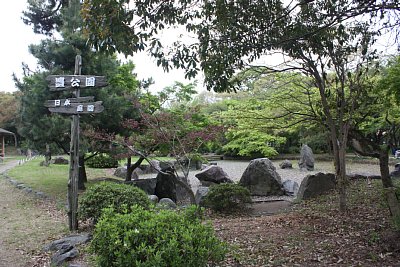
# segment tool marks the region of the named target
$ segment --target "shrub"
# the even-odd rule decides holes
[[[131,185],[113,183],[111,182],[102,182],[91,186],[79,200],[79,215],[81,219],[93,219],[95,223],[100,217],[103,209],[112,206],[116,212],[122,212],[123,208],[125,204],[128,208],[135,204],[146,208],[150,208],[150,201],[146,193],[142,190]]]
[[[210,208],[215,211],[222,212],[231,212],[239,209],[244,208],[246,203],[251,203],[250,191],[246,188],[237,184],[223,183],[224,184],[215,185],[210,187],[210,190],[206,196],[205,195],[204,204],[205,206]]]
[[[144,209],[138,206],[134,206],[131,213],[120,214],[116,214],[113,209],[106,209],[104,214],[95,227],[93,238],[90,246],[90,250],[97,255],[98,266],[113,266],[123,267],[128,266],[145,266],[174,267],[189,266],[193,267],[200,266],[207,266],[207,262],[212,261],[219,261],[223,259],[226,252],[226,245],[216,237],[212,227],[208,224],[203,224],[199,218],[193,213],[194,209],[181,213],[169,210],[163,210],[156,212]]]
[[[107,154],[98,154],[89,159],[85,162],[86,166],[90,167],[91,168],[114,168],[118,167],[118,160],[114,159],[114,158]]]

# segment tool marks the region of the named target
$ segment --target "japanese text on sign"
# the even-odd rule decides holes
[[[56,77],[55,80],[55,87],[58,88],[62,88],[66,87],[65,81],[65,77]],[[85,80],[85,86],[88,87],[95,87],[96,85],[96,77],[86,77]],[[81,81],[76,77],[72,77],[70,81],[71,86],[75,88],[80,87],[80,85]]]

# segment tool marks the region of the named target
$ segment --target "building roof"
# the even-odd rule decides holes
[[[4,129],[0,128],[0,135],[15,135],[15,134],[11,132]]]

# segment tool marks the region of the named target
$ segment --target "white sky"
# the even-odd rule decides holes
[[[17,90],[12,79],[12,74],[15,72],[18,78],[22,78],[22,62],[26,63],[32,70],[36,69],[36,60],[29,52],[27,47],[31,44],[37,44],[46,36],[38,35],[33,33],[32,27],[25,25],[22,21],[22,11],[26,9],[27,5],[26,0],[0,1],[0,2],[0,36],[2,36],[0,44],[0,91],[12,92]],[[133,61],[136,66],[135,72],[137,73],[139,79],[145,79],[151,77],[155,80],[155,84],[150,89],[158,91],[165,87],[172,85],[175,81],[179,81],[185,83],[193,82],[193,80],[188,81],[184,79],[184,75],[182,71],[175,70],[165,74],[161,68],[157,67],[153,60],[149,59],[146,55],[141,54],[134,57]],[[198,91],[202,90],[199,85]]]

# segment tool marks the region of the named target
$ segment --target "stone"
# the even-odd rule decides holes
[[[328,192],[336,187],[336,182],[335,175],[331,173],[318,173],[314,175],[307,175],[303,180],[301,184],[297,195],[298,199],[311,199]]]
[[[51,258],[51,266],[61,266],[68,260],[70,260],[78,256],[78,252],[76,248],[75,247],[71,245],[65,244],[62,248],[55,253]]]
[[[175,202],[177,201],[176,188],[176,183],[175,178],[176,180],[175,174],[171,171],[173,170],[164,170],[163,173],[158,173],[158,174],[156,178],[156,182],[155,195],[160,198],[158,199],[167,198],[171,199]]]
[[[282,182],[280,175],[277,173],[275,168],[272,162],[267,158],[260,158],[258,159],[251,160],[249,164],[245,170],[239,182],[239,184],[249,189],[251,194],[257,196],[279,196],[284,194]]]
[[[28,188],[24,188],[23,191],[26,193],[31,193],[33,190],[31,188],[27,187]]]
[[[176,209],[177,207],[177,206],[174,201],[168,198],[161,198],[158,203],[157,206],[158,207],[164,209]]]
[[[297,192],[298,194],[299,187],[298,183],[292,180],[287,180],[283,182],[283,187],[286,195],[291,196],[296,196]]]
[[[62,165],[68,165],[69,163],[70,162],[66,159],[62,157],[57,157],[53,159],[52,162],[53,164]]]
[[[304,144],[301,149],[300,154],[300,159],[298,164],[300,169],[303,170],[313,171],[314,169],[314,156],[312,150],[308,145]]]
[[[139,168],[143,174],[147,174],[156,173],[162,169],[161,166],[161,165],[165,166],[159,162],[161,161],[155,160],[150,160],[150,164],[143,164],[139,166]]]
[[[209,191],[209,187],[203,186],[199,186],[196,192],[195,197],[196,204],[202,206],[205,196],[207,195]]]
[[[87,243],[91,240],[92,236],[88,233],[83,233],[81,234],[71,235],[54,241],[44,247],[45,252],[46,251],[57,251],[59,250],[66,244],[74,246]]]
[[[177,182],[176,185],[176,190],[177,202],[175,203],[184,204],[189,204],[191,200],[191,196],[187,189],[182,185],[180,184],[182,183]],[[190,189],[191,190],[190,186],[188,182],[184,177],[178,176],[177,179],[188,186]]]
[[[292,169],[293,167],[291,161],[290,161],[286,159],[287,160],[285,160],[279,164],[280,168],[283,169]]]
[[[125,183],[133,185],[141,189],[149,195],[154,195],[157,183],[157,178],[150,178],[146,179],[139,179],[130,181]]]
[[[35,192],[35,195],[40,198],[46,198],[46,196],[44,192],[43,192],[37,191],[39,192]]]
[[[153,203],[156,204],[159,202],[159,198],[155,195],[148,195],[149,200]]]
[[[127,167],[125,166],[121,167],[119,167],[115,169],[114,174],[114,176],[124,179],[126,179],[127,171]],[[138,179],[139,178],[137,172],[134,171],[131,176],[131,179],[134,180]]]
[[[229,183],[233,183],[233,182],[225,171],[219,166],[212,165],[210,166],[196,174],[195,177],[199,179],[202,184],[206,186],[214,184]]]

